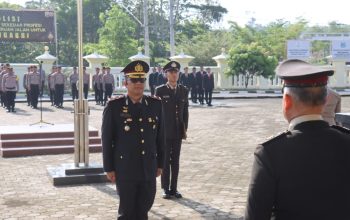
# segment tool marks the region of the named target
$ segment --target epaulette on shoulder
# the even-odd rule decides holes
[[[331,127],[337,130],[347,134],[350,134],[350,129],[348,129],[348,128],[336,125],[332,125]]]
[[[291,132],[287,130],[288,131],[281,132],[274,136],[272,136],[268,138],[267,139],[266,141],[261,144],[263,145],[269,144],[275,141],[285,137],[289,134],[291,134]]]
[[[158,89],[163,88],[168,86],[165,84],[163,84],[156,87],[156,89]]]
[[[161,100],[162,99],[158,96],[154,95],[150,96],[148,96],[149,98],[157,100]]]
[[[121,100],[121,99],[125,98],[125,95],[114,95],[116,96],[112,96],[108,101],[109,102],[117,100]]]

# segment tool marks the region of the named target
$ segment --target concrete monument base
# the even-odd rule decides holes
[[[61,166],[56,167],[52,166],[48,166],[47,169],[49,177],[52,182],[54,186],[59,186],[70,185],[81,184],[100,183],[109,182],[101,166],[97,164],[91,164],[86,167],[83,164],[78,167],[74,167],[76,166],[72,163],[69,164],[61,164]]]

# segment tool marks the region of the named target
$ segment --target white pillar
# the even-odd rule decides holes
[[[90,89],[93,88],[92,81],[92,75],[96,74],[95,73],[95,69],[96,67],[100,67],[101,69],[102,64],[106,62],[108,59],[108,57],[103,55],[101,55],[96,52],[93,53],[89,55],[84,56],[83,58],[88,61],[89,65],[88,69],[87,67],[87,72],[89,73]]]
[[[46,72],[44,73],[49,74],[51,71],[53,63],[57,60],[57,58],[53,56],[49,53],[49,47],[47,46],[44,47],[45,51],[44,54],[41,55],[35,58],[37,60],[40,62],[42,62],[42,69]]]
[[[189,62],[193,60],[195,58],[192,56],[184,54],[183,49],[179,55],[170,57],[171,62],[172,61],[175,61],[179,63],[181,66],[180,71],[183,72],[184,67],[188,67],[189,66]]]
[[[334,75],[329,79],[330,85],[332,87],[345,87],[347,82],[347,72],[346,61],[344,60],[334,60],[333,63],[333,67],[335,71]]]
[[[84,56],[83,58],[88,61],[89,65],[89,68],[94,71],[96,67],[101,67],[101,65],[107,61],[108,61],[108,57],[103,55],[101,55],[96,52],[93,53],[89,55]]]
[[[228,56],[225,52],[225,50],[226,49],[222,48],[222,54],[212,58],[217,62],[217,64],[219,69],[218,78],[218,82],[216,86],[214,86],[220,89],[232,88],[232,76],[227,77],[225,74],[225,73],[227,66],[227,60]]]

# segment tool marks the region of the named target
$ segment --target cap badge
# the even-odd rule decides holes
[[[175,62],[172,62],[171,67],[175,68],[177,66]]]
[[[138,63],[135,67],[135,71],[138,72],[143,72],[143,66],[142,65]]]

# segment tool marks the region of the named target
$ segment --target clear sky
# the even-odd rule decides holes
[[[240,25],[246,24],[252,17],[256,18],[256,23],[261,24],[265,24],[280,19],[285,19],[283,20],[294,22],[297,17],[303,17],[313,25],[316,24],[325,25],[331,21],[336,21],[345,24],[350,24],[350,9],[347,0],[333,0],[329,1],[311,0],[292,0],[288,1],[280,0],[217,0],[220,4],[228,10],[228,14],[224,16],[224,21],[219,24],[223,27],[228,27],[227,20],[235,21]],[[24,5],[27,0],[0,0]]]
[[[229,19],[235,21],[240,25],[245,25],[253,16],[256,20],[256,23],[261,24],[265,24],[278,19],[282,19],[293,22],[295,21],[297,17],[302,17],[308,21],[313,25],[317,24],[321,25],[325,25],[332,21],[336,21],[345,24],[350,24],[349,7],[350,3],[346,0],[333,0],[329,1],[311,0],[294,0],[290,1],[276,0],[218,0],[218,2],[230,12],[225,16],[223,24],[225,25]]]

